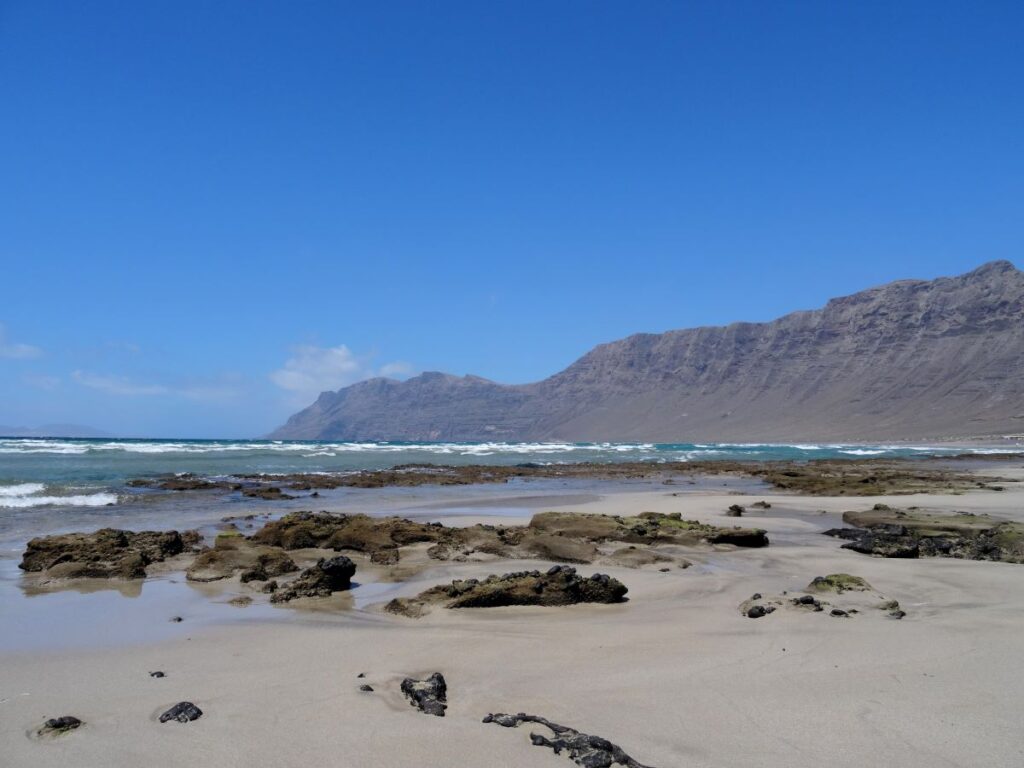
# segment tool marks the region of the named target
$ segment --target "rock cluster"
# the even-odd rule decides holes
[[[356,566],[350,558],[343,556],[328,558],[322,558],[313,566],[305,570],[295,579],[272,593],[271,602],[276,603],[286,602],[301,597],[326,597],[336,592],[350,589],[352,576],[356,573]]]
[[[43,572],[53,578],[112,578],[135,579],[145,578],[147,566],[182,553],[198,544],[200,535],[194,531],[136,532],[107,528],[90,533],[73,533],[38,537],[29,541],[19,567],[26,572]]]
[[[559,512],[545,512],[533,516],[529,525],[530,529],[558,536],[577,538],[592,542],[618,541],[641,544],[695,544],[703,542],[714,544],[730,544],[746,547],[758,547],[767,546],[769,542],[765,531],[760,529],[720,527],[683,519],[679,513],[668,514],[645,512],[637,516],[616,516]]]
[[[439,524],[420,523],[396,517],[376,518],[361,514],[333,514],[325,512],[316,513],[304,511],[287,514],[277,521],[270,522],[250,538],[256,543],[290,550],[307,548],[346,549],[361,552],[387,560],[387,553],[393,553],[396,560],[398,547],[423,542],[436,542],[457,538],[456,529],[445,528]]]
[[[523,723],[535,723],[543,726],[552,732],[554,738],[549,738],[541,734],[531,733],[530,738],[533,745],[551,748],[557,755],[565,751],[567,757],[585,768],[609,768],[614,765],[620,765],[626,768],[652,768],[638,762],[617,745],[601,737],[589,735],[572,728],[554,723],[542,717],[523,713],[514,714],[494,713],[488,715],[483,719],[483,723],[493,723],[509,728],[514,728]]]
[[[824,534],[847,540],[843,548],[865,554],[889,558],[947,557],[966,559],[1024,563],[1024,524],[996,519],[989,516],[962,512],[953,514],[931,513],[917,509],[901,510],[880,504],[865,512],[845,512],[843,521],[854,527],[831,529]]]
[[[410,700],[410,704],[426,714],[440,717],[444,717],[447,706],[447,687],[445,679],[441,673],[435,672],[424,680],[405,678],[402,682],[400,687],[403,694]]]
[[[749,547],[765,546],[769,542],[763,530],[714,526],[682,519],[678,513],[666,515],[648,512],[636,517],[627,517],[561,512],[535,514],[527,526],[478,525],[461,528],[449,528],[437,523],[423,523],[395,517],[377,518],[359,514],[348,515],[323,512],[295,512],[269,523],[250,538],[254,543],[291,550],[313,547],[364,552],[377,564],[392,564],[400,559],[400,547],[421,543],[433,544],[426,553],[435,560],[463,559],[474,553],[514,559],[539,559],[580,564],[592,563],[604,557],[597,544],[617,541],[637,545],[712,543]],[[627,563],[640,559],[638,555],[623,556]],[[646,560],[653,563],[667,557],[656,555]],[[617,565],[617,553],[608,560]]]

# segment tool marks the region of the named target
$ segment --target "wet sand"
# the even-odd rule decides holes
[[[567,510],[610,513],[675,512],[709,523],[755,525],[769,531],[771,547],[747,550],[698,546],[678,549],[694,566],[669,570],[579,566],[580,573],[608,572],[629,586],[629,603],[604,606],[436,610],[418,621],[384,614],[378,606],[394,595],[411,595],[446,580],[549,565],[541,562],[441,563],[401,583],[373,583],[319,612],[261,605],[236,609],[168,575],[146,583],[136,599],[108,590],[87,595],[71,592],[22,599],[22,606],[57,600],[44,631],[59,639],[64,613],[93,612],[94,623],[111,626],[106,636],[62,645],[42,643],[38,625],[22,630],[39,641],[34,649],[8,641],[16,631],[5,617],[0,665],[0,735],[4,766],[243,766],[325,764],[392,766],[569,766],[570,760],[530,744],[528,725],[509,730],[479,722],[489,712],[529,712],[613,740],[643,764],[665,768],[680,766],[1016,766],[1024,761],[1019,684],[1024,674],[1024,565],[944,559],[886,560],[853,553],[819,531],[840,524],[841,511],[885,503],[971,511],[1024,520],[1024,486],[1010,483],[1005,491],[863,499],[795,496],[766,492],[740,498],[730,490],[687,492],[671,487],[605,489],[598,499],[576,496]],[[839,572],[858,574],[908,612],[901,622],[871,610],[849,619],[787,609],[753,621],[738,610],[751,595],[800,591],[815,576]],[[519,522],[531,504],[466,504],[449,517],[428,498],[410,506],[403,498],[394,508],[460,526],[481,520]],[[444,719],[425,716],[408,705],[397,689],[401,678],[442,671],[449,683],[449,710]],[[40,740],[28,736],[45,718],[69,713],[87,724],[62,738]],[[190,724],[156,723],[156,715],[180,700],[194,701],[206,714]],[[740,522],[724,514],[737,500],[749,509]],[[155,635],[113,639],[142,626],[155,627]],[[210,588],[226,596],[246,590],[235,582]],[[826,598],[841,607],[862,598],[846,594]],[[769,511],[752,510],[749,503],[763,497],[773,504]],[[1016,464],[1000,468],[1000,474],[1024,477]],[[167,593],[190,596],[172,609]],[[180,610],[184,622],[167,623],[169,611]]]

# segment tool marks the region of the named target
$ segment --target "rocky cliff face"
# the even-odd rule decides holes
[[[774,321],[636,335],[596,347],[565,370],[541,382],[510,387],[476,377],[426,373],[404,382],[376,378],[322,396],[271,435],[276,439],[425,440],[727,441],[856,440],[919,439],[1024,433],[1024,274],[1003,260],[990,263],[962,276],[931,281],[901,281],[833,300],[819,310],[792,313]]]

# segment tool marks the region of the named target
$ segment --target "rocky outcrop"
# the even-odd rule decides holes
[[[438,585],[419,594],[416,598],[392,601],[384,608],[389,612],[412,617],[421,616],[430,605],[439,605],[451,609],[514,606],[563,606],[581,603],[622,603],[628,590],[621,582],[607,575],[596,573],[589,577],[578,576],[575,568],[568,566],[554,566],[547,571],[527,571],[508,573],[501,576],[492,575],[483,580],[471,579],[454,581],[447,585]]]
[[[825,534],[848,540],[842,547],[860,553],[889,558],[947,557],[965,559],[1024,563],[1024,524],[966,512],[951,514],[929,512],[918,509],[903,510],[877,505],[869,511],[844,513],[843,521],[854,527],[828,530]]]
[[[411,705],[416,707],[425,714],[444,717],[447,706],[447,687],[445,679],[441,673],[435,672],[424,680],[409,678],[403,679],[400,688],[402,692],[409,700]]]
[[[303,571],[297,578],[273,592],[271,598],[271,603],[280,603],[303,597],[326,597],[336,592],[350,589],[352,578],[356,571],[356,565],[348,557],[338,556],[328,559],[322,558],[313,566]]]
[[[270,578],[297,571],[298,567],[282,548],[259,545],[236,533],[222,533],[216,537],[213,547],[202,550],[186,571],[186,578],[191,581],[200,582],[210,582],[228,578],[241,571],[240,580],[244,582],[255,581],[266,581]]]
[[[569,727],[554,723],[542,717],[523,713],[514,714],[495,713],[487,715],[483,720],[484,723],[493,723],[509,728],[514,728],[523,723],[533,723],[543,726],[553,734],[550,738],[538,733],[531,733],[530,737],[532,745],[548,747],[558,755],[564,751],[567,757],[584,768],[609,768],[614,765],[620,765],[626,768],[652,768],[638,762],[617,745],[601,737],[586,734]]]
[[[664,514],[651,512],[644,512],[637,516],[618,516],[557,512],[547,512],[534,515],[529,525],[531,529],[556,536],[578,538],[593,542],[619,541],[629,543],[652,544],[730,544],[743,547],[758,547],[767,546],[769,542],[765,531],[760,529],[726,528],[683,519],[679,513]]]
[[[884,610],[890,618],[902,618],[905,614],[899,610],[899,603],[882,595],[861,577],[843,573],[814,577],[802,594],[785,592],[775,595],[754,594],[739,606],[739,612],[748,618],[757,619],[779,612],[779,615],[820,614],[836,618],[853,618],[857,616],[875,614],[875,610]]]
[[[214,490],[237,490],[240,486],[224,481],[214,481],[189,473],[178,475],[148,479],[144,478],[130,480],[125,484],[130,487],[175,491]]]
[[[822,309],[795,312],[769,323],[746,323],[637,335],[596,347],[559,374],[533,384],[506,386],[474,376],[459,377],[429,372],[402,382],[377,378],[324,394],[271,435],[279,439],[416,440],[490,440],[675,441],[828,440],[861,441],[1006,434],[1024,415],[1024,303],[1024,274],[1002,260],[960,276],[929,281],[905,280],[829,301]]]
[[[112,578],[135,579],[145,578],[147,566],[182,553],[198,544],[200,536],[194,531],[136,532],[105,528],[92,533],[73,533],[33,538],[28,544],[19,567],[26,572],[43,572],[51,578]]]
[[[376,518],[361,514],[339,514],[306,512],[289,513],[279,520],[270,522],[251,537],[253,542],[289,550],[311,548],[357,551],[387,559],[385,553],[392,552],[396,555],[399,547],[424,542],[454,541],[460,536],[454,529],[446,528],[438,524],[420,523],[396,517]]]

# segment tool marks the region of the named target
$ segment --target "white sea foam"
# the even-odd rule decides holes
[[[38,493],[46,489],[42,483],[22,483],[17,485],[0,486],[0,498],[15,497],[25,496]]]
[[[878,455],[888,453],[889,449],[842,449],[838,451],[841,453],[850,455],[861,456]]]
[[[26,508],[44,506],[102,506],[118,503],[118,497],[114,494],[107,492],[101,492],[85,494],[79,493],[74,493],[67,495],[46,494],[47,486],[40,483],[22,483],[0,487],[0,508]]]
[[[650,443],[630,444],[597,443],[581,444],[558,442],[545,443],[539,442],[509,443],[494,442],[474,443],[295,442],[291,443],[276,441],[244,442],[240,441],[206,442],[176,441],[172,442],[125,441],[79,442],[52,440],[9,439],[0,441],[0,453],[17,454],[45,453],[50,454],[78,454],[108,452],[151,454],[207,454],[241,452],[299,453],[309,456],[327,454],[320,451],[330,451],[336,453],[393,453],[420,452],[436,454],[491,455],[498,453],[517,454],[586,452],[630,452],[655,450],[656,446]]]

